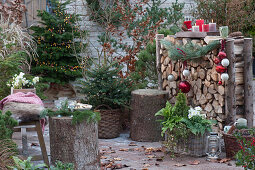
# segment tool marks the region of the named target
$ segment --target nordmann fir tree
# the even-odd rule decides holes
[[[63,84],[68,83],[69,81],[81,76],[81,70],[83,66],[80,66],[77,60],[77,56],[82,48],[87,45],[77,41],[73,41],[86,33],[86,31],[81,31],[76,23],[79,19],[79,15],[74,15],[66,13],[66,5],[70,3],[69,1],[63,3],[53,0],[52,5],[53,8],[52,13],[45,11],[38,11],[38,15],[41,20],[41,25],[37,26],[32,26],[31,29],[33,31],[33,35],[37,42],[37,52],[39,57],[33,61],[32,73],[41,75],[43,77],[43,81],[52,83]]]

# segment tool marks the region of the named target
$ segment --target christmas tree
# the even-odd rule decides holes
[[[79,56],[77,56],[80,52],[81,46],[85,46],[87,45],[75,40],[80,38],[85,32],[80,30],[76,23],[79,19],[79,15],[74,15],[66,13],[66,5],[70,3],[69,1],[62,3],[55,1],[51,1],[53,10],[52,9],[52,13],[45,11],[38,11],[38,15],[41,19],[41,25],[37,26],[32,26],[33,34],[32,34],[37,42],[37,53],[40,56],[33,61],[32,73],[42,76],[44,81],[54,83],[61,84],[68,83],[69,81],[81,76],[81,70],[83,66],[79,66],[78,60]]]

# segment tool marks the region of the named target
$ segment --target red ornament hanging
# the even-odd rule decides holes
[[[218,58],[215,58],[214,61],[215,64],[218,64],[222,61]]]
[[[217,67],[216,65],[216,70],[218,73],[222,73],[226,72],[227,68],[224,67],[220,65],[218,65]]]
[[[221,61],[223,59],[226,58],[226,53],[221,51],[222,52],[219,52],[218,56]]]
[[[188,93],[190,90],[191,86],[189,82],[185,81],[181,81],[179,85],[179,89],[184,93]]]
[[[222,85],[222,81],[219,81],[218,84],[221,85]]]

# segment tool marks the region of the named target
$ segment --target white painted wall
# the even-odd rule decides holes
[[[89,8],[85,7],[87,6],[86,0],[74,0],[68,7],[68,12],[71,13],[76,13],[81,15],[82,21],[83,22],[80,22],[81,27],[87,30],[89,30],[90,34],[89,36],[90,42],[89,49],[90,53],[93,58],[97,58],[97,50],[95,49],[99,49],[100,50],[101,45],[97,42],[98,36],[99,35],[101,34],[103,29],[102,29],[98,23],[91,21],[89,21],[90,12]],[[190,9],[194,7],[194,3],[193,0],[179,0],[179,2],[183,2],[185,3],[184,14],[187,19],[191,17]],[[175,0],[166,0],[164,7],[168,7],[172,5],[172,2],[175,2]],[[130,43],[132,42],[127,40],[124,42]]]

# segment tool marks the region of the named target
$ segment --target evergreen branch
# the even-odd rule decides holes
[[[177,45],[174,44],[166,40],[161,40],[161,42],[165,47],[168,51],[168,57],[172,59],[170,60],[182,60],[180,61],[193,60],[199,58],[206,55],[209,52],[219,47],[220,43],[220,41],[214,41],[210,42],[207,46],[201,47],[198,45],[191,42],[189,42],[183,46]]]

